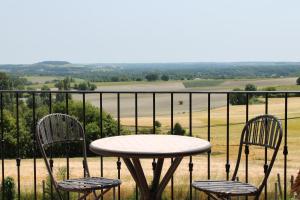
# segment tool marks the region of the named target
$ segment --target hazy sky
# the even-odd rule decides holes
[[[112,62],[166,62],[191,61],[300,61],[300,0],[147,0],[0,0],[0,63],[31,63],[46,60],[64,60],[77,63]]]

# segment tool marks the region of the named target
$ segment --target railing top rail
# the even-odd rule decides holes
[[[0,90],[0,93],[63,93],[80,94],[84,94],[82,93],[89,94],[93,94],[106,93],[113,94],[111,93],[130,94],[140,93],[151,94],[155,93],[168,94],[172,93],[175,94],[186,94],[190,93],[207,94],[228,94],[228,93],[232,94],[236,93],[249,94],[276,94],[295,93],[300,94],[300,90],[296,91],[297,90],[289,91],[204,91],[196,90],[176,91],[126,91],[100,91],[102,90],[92,91],[72,90],[61,90],[57,91],[51,90],[52,91],[40,90]]]

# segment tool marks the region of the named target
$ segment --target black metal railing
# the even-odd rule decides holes
[[[107,94],[115,94],[117,99],[116,112],[115,118],[117,122],[117,135],[121,135],[121,95],[125,94],[129,94],[133,95],[134,108],[134,125],[133,134],[139,134],[139,108],[138,104],[140,95],[148,94],[152,95],[152,105],[148,105],[152,108],[152,133],[156,135],[156,124],[157,112],[156,104],[157,96],[162,94],[170,96],[170,133],[174,133],[174,119],[175,115],[174,108],[174,95],[188,95],[188,124],[189,136],[193,136],[193,95],[207,95],[207,102],[196,102],[200,104],[207,104],[207,140],[211,142],[212,134],[211,112],[212,108],[212,96],[217,95],[224,95],[225,99],[226,113],[226,161],[224,164],[224,174],[226,174],[226,180],[230,179],[231,166],[230,161],[230,140],[231,136],[230,131],[230,117],[231,111],[230,96],[238,94],[244,95],[246,99],[245,105],[245,122],[249,121],[249,100],[251,95],[259,95],[264,98],[265,112],[266,114],[270,113],[269,108],[269,100],[273,94],[284,100],[284,117],[282,118],[284,126],[284,140],[282,153],[284,157],[283,170],[284,171],[283,178],[283,198],[288,199],[287,163],[288,149],[288,98],[300,95],[300,91],[257,91],[253,92],[237,91],[226,92],[222,91],[218,92],[214,91],[140,91],[124,91],[120,92],[112,91],[0,91],[0,96],[1,148],[1,179],[4,183],[6,162],[5,149],[6,142],[4,136],[5,130],[4,113],[5,103],[4,98],[7,94],[14,102],[10,102],[14,111],[16,119],[16,139],[17,145],[16,154],[17,178],[17,199],[21,199],[21,170],[20,139],[20,109],[19,111],[20,100],[25,94],[31,96],[32,100],[32,121],[31,128],[32,132],[33,152],[32,156],[33,162],[33,187],[34,199],[38,199],[37,168],[36,160],[39,155],[37,152],[35,137],[35,125],[37,121],[36,104],[36,97],[41,94],[48,95],[48,111],[52,114],[52,99],[54,94],[60,94],[64,95],[65,107],[65,113],[69,115],[69,97],[73,94],[82,95],[82,106],[83,128],[86,129],[86,95],[97,95],[99,98],[99,121],[100,137],[104,137],[103,132],[103,113],[105,109],[103,102],[105,101],[103,96]],[[193,158],[192,155],[189,159],[188,172],[189,170],[189,199],[193,199],[192,185],[193,177]],[[207,152],[207,179],[211,179],[212,151]],[[247,183],[249,179],[248,156],[248,150],[245,153],[245,180]],[[117,177],[121,179],[122,163],[119,157],[116,163]],[[172,200],[177,198],[174,195],[174,178],[172,177],[170,185],[170,197]],[[100,156],[100,175],[104,176],[104,159]],[[70,178],[70,165],[69,167],[70,158],[67,153],[66,163],[67,161],[67,178]],[[267,169],[268,154],[265,150],[264,162],[265,160],[264,168]],[[268,200],[268,194],[267,187],[265,187],[264,198]],[[118,199],[121,199],[121,190],[119,186],[118,191]],[[54,163],[51,155],[50,164],[53,169]],[[138,200],[138,190],[136,186],[135,193]],[[156,165],[155,158],[152,163],[154,169]],[[53,196],[53,190],[51,189],[51,196]],[[3,197],[4,199],[4,192],[2,192]]]

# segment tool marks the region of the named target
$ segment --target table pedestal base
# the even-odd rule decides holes
[[[141,200],[161,200],[162,193],[179,165],[183,158],[181,157],[176,157],[167,171],[163,178],[160,180],[164,159],[162,158],[158,158],[157,164],[155,168],[153,180],[152,184],[149,186],[146,179],[144,172],[141,165],[140,159],[136,158],[128,159],[130,158],[123,158],[124,162],[126,165],[137,185],[141,193]]]

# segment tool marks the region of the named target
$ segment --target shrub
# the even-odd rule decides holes
[[[4,199],[2,200],[11,200],[15,198],[15,183],[13,178],[11,177],[7,177],[4,179],[4,183],[3,183],[1,188],[1,192],[4,192]]]
[[[241,93],[232,93],[231,95],[230,93],[229,100],[230,104],[235,105],[244,105],[246,102],[246,95]],[[242,90],[238,88],[234,88],[236,89],[233,89],[233,91],[242,91]]]
[[[298,79],[297,77],[296,84],[299,85],[300,85],[300,76]]]
[[[160,128],[162,126],[161,122],[157,121],[155,121],[155,126],[156,128]]]
[[[60,200],[59,196],[55,189],[53,185],[51,185],[51,178],[48,174],[46,181],[45,188],[44,194],[45,192],[44,198],[45,196],[45,200]],[[67,171],[66,167],[61,167],[63,168],[59,168],[56,175],[58,181],[59,180],[63,180],[67,178]],[[67,194],[69,193],[62,191],[60,191],[61,196],[62,194],[63,199],[67,199]],[[51,198],[51,189],[53,192],[53,198]],[[53,187],[52,189],[50,188]]]
[[[148,80],[146,81],[154,81],[158,80],[159,77],[158,74],[152,73],[150,74],[148,74],[144,77]]]
[[[174,126],[173,133],[175,135],[184,135],[186,131],[181,125],[180,123],[176,123]]]
[[[247,101],[246,94],[240,93],[232,93],[234,94],[230,94],[229,100],[230,104],[235,105],[245,105]],[[253,94],[248,94],[249,102],[251,104],[257,103],[261,102],[257,99],[257,95]],[[245,91],[257,91],[257,87],[255,85],[251,84],[247,84],[245,87]],[[235,91],[244,91],[239,88],[236,88],[232,90]]]
[[[170,80],[169,79],[169,76],[164,74],[164,75],[161,76],[161,80],[166,81]]]

